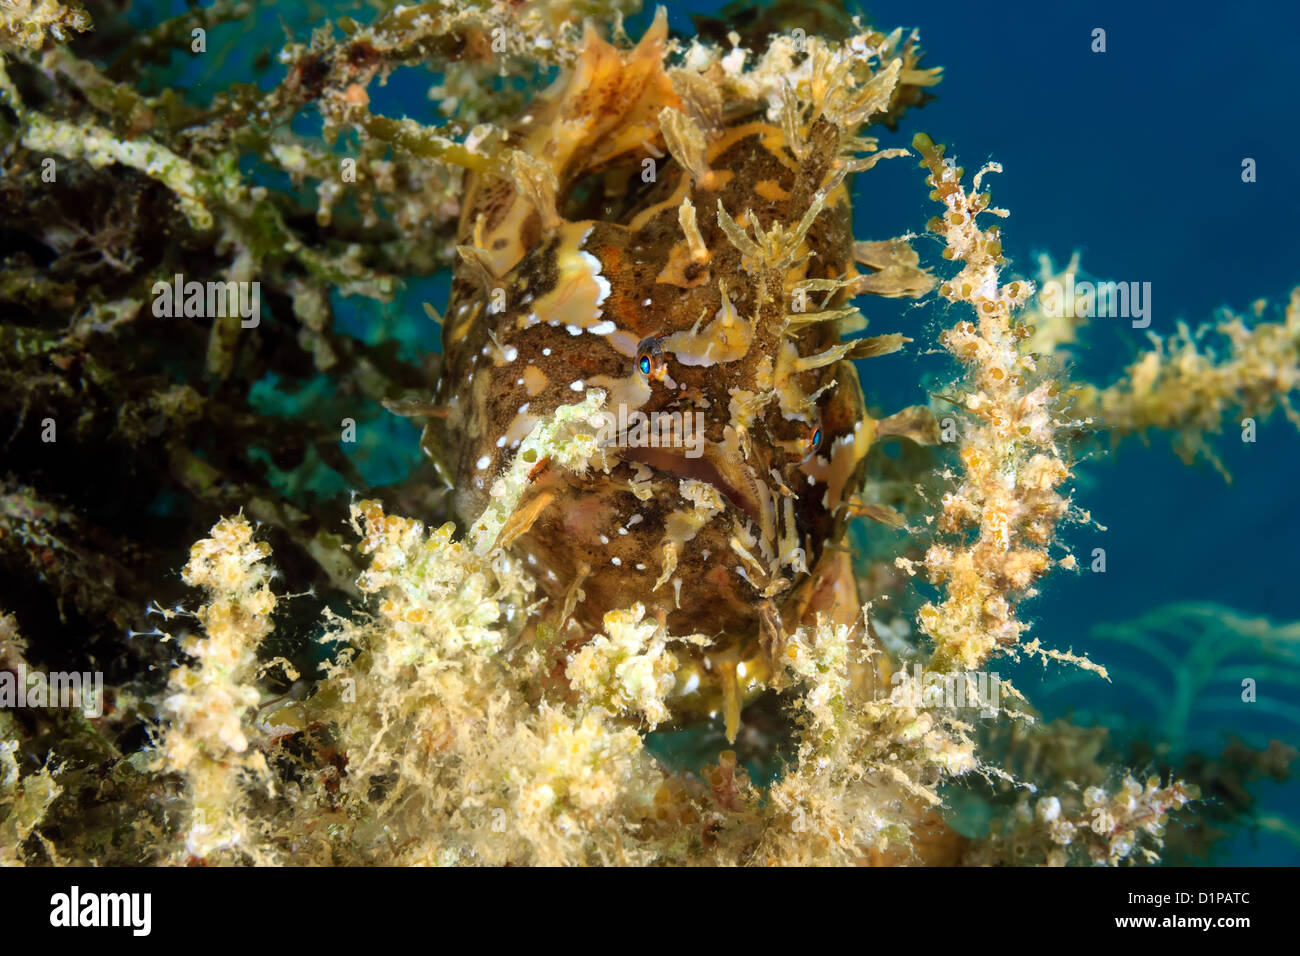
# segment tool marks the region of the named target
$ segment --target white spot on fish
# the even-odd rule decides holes
[[[592,271],[592,278],[600,290],[596,300],[595,304],[598,308],[611,292],[610,282],[601,275],[602,264],[595,256],[587,252],[583,251],[579,253],[585,260]]]
[[[576,392],[582,392],[586,387],[585,383],[581,380],[576,380],[570,384],[570,389]]]
[[[489,465],[491,460],[489,456],[485,455],[480,457],[476,463],[476,470],[485,470]]]

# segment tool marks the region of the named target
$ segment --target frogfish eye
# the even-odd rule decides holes
[[[662,349],[658,339],[653,336],[642,341],[638,347],[637,352],[636,366],[639,373],[648,380],[662,380],[665,370]]]
[[[823,429],[819,424],[814,426],[809,430],[806,442],[803,460],[804,464],[811,459],[820,447],[823,439]]]

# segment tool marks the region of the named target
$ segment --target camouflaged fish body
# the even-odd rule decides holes
[[[444,365],[437,400],[448,412],[427,433],[451,471],[458,516],[469,522],[483,510],[492,484],[532,428],[556,409],[600,388],[610,413],[642,412],[652,420],[702,421],[704,440],[693,458],[682,447],[649,447],[643,434],[623,435],[606,449],[608,468],[580,476],[540,463],[521,509],[532,523],[511,545],[528,559],[542,589],[588,633],[599,629],[604,612],[642,602],[676,634],[702,633],[713,639],[709,665],[679,670],[682,694],[706,695],[713,660],[725,658],[759,684],[761,649],[805,611],[828,545],[840,537],[879,423],[866,416],[852,357],[893,351],[901,337],[842,342],[836,312],[846,295],[836,282],[857,275],[838,131],[824,116],[807,124],[794,151],[784,132],[751,108],[737,116],[700,107],[698,97],[683,97],[663,66],[664,24],[660,19],[633,51],[621,52],[589,34],[581,62],[521,117],[502,146],[502,171],[468,180],[461,223],[461,256],[444,325]]]

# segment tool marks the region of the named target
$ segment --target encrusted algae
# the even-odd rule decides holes
[[[50,39],[61,41],[69,39],[76,33],[88,31],[92,26],[90,17],[82,6],[74,0],[65,4],[52,0],[3,0],[0,4],[0,47],[12,46],[34,50],[39,49]]]
[[[24,845],[41,824],[50,806],[63,790],[56,780],[57,767],[43,765],[36,771],[22,774],[17,757],[22,753],[18,724],[8,712],[0,709],[0,866],[21,865],[27,861]],[[25,661],[26,644],[18,633],[16,623],[9,614],[0,615],[0,667],[10,671]]]
[[[45,766],[36,772],[21,776],[14,754],[19,748],[18,740],[8,739],[6,728],[0,727],[0,733],[6,739],[0,739],[0,810],[5,811],[0,825],[0,866],[22,865],[25,861],[23,845],[41,824],[49,807],[62,791],[51,769]]]
[[[158,748],[128,756],[104,748],[64,766],[68,737],[54,748],[6,714],[0,782],[0,855],[4,860],[379,863],[595,863],[1130,862],[1158,845],[1165,817],[1193,794],[1178,781],[1138,783],[1082,765],[1089,787],[1030,794],[1033,783],[979,748],[974,718],[885,698],[874,683],[869,619],[823,618],[786,636],[772,681],[785,686],[795,757],[772,784],[754,783],[729,751],[700,774],[670,771],[645,749],[645,731],[671,716],[667,679],[685,642],[632,603],[607,617],[603,634],[571,654],[553,641],[565,609],[541,605],[526,567],[508,552],[521,494],[538,464],[581,470],[598,450],[584,424],[604,397],[589,392],[590,402],[544,421],[494,489],[488,510],[461,535],[449,524],[435,530],[370,500],[349,509],[359,549],[220,458],[210,462],[175,439],[169,461],[182,486],[211,508],[250,515],[223,519],[195,548],[185,578],[205,591],[193,634],[182,611],[160,612],[192,662],[173,664],[168,689],[117,688],[119,712],[158,712]],[[464,53],[443,86],[449,96],[479,97],[465,114],[485,123],[504,122],[513,110],[508,98],[483,98],[477,80],[507,66],[573,63],[584,43],[566,4],[505,6],[424,4],[286,50],[289,78],[271,93],[235,90],[202,126],[161,97],[116,113],[107,95],[59,119],[43,95],[18,114],[29,142],[17,155],[30,182],[37,144],[102,175],[95,156],[125,156],[188,208],[191,169],[213,187],[204,196],[221,236],[200,236],[206,220],[190,215],[185,240],[236,276],[265,276],[291,304],[302,355],[361,395],[390,399],[419,392],[418,384],[331,331],[330,287],[387,296],[389,274],[449,262],[458,167],[481,168],[499,162],[546,207],[546,187],[520,153],[496,154],[498,130],[433,129],[370,114],[366,86],[397,64]],[[977,667],[1001,650],[1036,650],[1021,603],[1053,564],[1056,527],[1071,516],[1064,439],[1086,425],[1034,363],[1014,311],[1030,293],[1027,282],[1001,284],[998,235],[975,224],[988,202],[923,140],[917,142],[946,215],[935,225],[964,269],[939,291],[975,311],[942,342],[969,370],[958,391],[970,421],[940,514],[925,570],[944,592],[920,617],[940,669]],[[732,100],[767,101],[781,123],[794,103],[846,119],[876,108],[893,117],[938,77],[918,67],[913,39],[863,31],[838,47],[814,41],[809,56],[780,36],[762,53],[695,42],[676,45],[684,61],[717,82],[683,91],[699,117]],[[276,593],[267,539],[288,530],[284,557],[299,549],[366,601],[321,618],[332,660],[326,678],[271,690],[272,612],[311,598]],[[22,337],[23,355],[62,370],[96,335],[130,327],[159,262],[150,260],[124,289],[96,282],[72,333]],[[941,824],[946,785],[974,777],[1001,782],[1022,795],[1015,817],[989,839],[958,837]],[[135,444],[156,428],[227,427],[244,409],[161,389],[123,403],[122,432]],[[356,196],[362,215],[341,232],[334,153],[276,129],[309,102],[320,106],[328,134],[363,131]],[[276,202],[238,178],[236,157],[251,151],[299,180],[318,179],[317,242]],[[910,247],[862,243],[849,291],[924,294],[931,282]],[[1225,409],[1248,384],[1246,408],[1265,408],[1294,381],[1285,338],[1260,335],[1276,375],[1249,361],[1211,381]],[[36,564],[49,550],[29,532],[74,524],[22,485],[6,498],[6,541],[22,541]],[[752,265],[789,263],[801,221],[762,229],[724,212],[718,218]],[[207,375],[237,385],[249,337],[212,326]],[[163,819],[135,829],[88,818],[76,832],[80,797],[96,805],[161,806]],[[668,116],[673,149],[702,178],[693,126]],[[75,75],[72,66],[22,63],[24,91]],[[56,308],[74,286],[54,283],[25,292],[27,307]],[[1158,426],[1203,428],[1195,405],[1162,417],[1135,411]],[[79,776],[87,765],[111,768],[121,787],[105,795]],[[160,147],[186,165],[169,171],[147,159],[146,121]],[[859,88],[865,51],[891,63],[882,80]],[[487,56],[497,26],[519,62]],[[72,837],[55,847],[41,831],[53,819]],[[1143,382],[1163,407],[1179,393]],[[25,388],[23,400],[45,408],[45,392]],[[401,238],[366,230],[394,221]],[[997,721],[1028,723],[1022,710]],[[1112,409],[1135,405],[1116,392]]]
[[[209,229],[213,223],[212,214],[199,199],[202,189],[198,184],[199,173],[193,166],[163,146],[143,140],[125,142],[116,138],[106,129],[90,124],[79,126],[71,123],[51,121],[39,114],[30,114],[22,145],[32,150],[58,155],[71,160],[83,159],[97,167],[119,164],[133,168],[161,181],[177,196],[182,210],[196,229]]]
[[[1155,430],[1171,433],[1176,452],[1188,464],[1199,457],[1209,460],[1227,478],[1228,472],[1215,454],[1209,439],[1231,424],[1243,429],[1248,421],[1260,424],[1279,407],[1293,425],[1300,430],[1300,414],[1292,403],[1292,396],[1300,385],[1300,287],[1293,291],[1281,321],[1262,321],[1266,303],[1255,303],[1255,322],[1248,326],[1241,316],[1226,314],[1213,330],[1221,342],[1219,349],[1205,343],[1209,329],[1192,330],[1181,322],[1175,335],[1164,338],[1152,335],[1153,347],[1143,353],[1129,366],[1123,379],[1107,387],[1080,386],[1077,408],[1102,423],[1118,439]]]
[[[638,609],[610,617],[610,640],[590,642],[568,665],[585,673],[569,698],[535,699],[533,689],[544,685],[552,662],[534,646],[516,644],[531,591],[528,576],[504,551],[485,559],[454,539],[450,526],[429,533],[419,523],[385,514],[374,502],[353,509],[372,568],[362,576],[362,588],[376,598],[374,618],[332,619],[329,638],[350,648],[311,699],[271,710],[245,729],[329,724],[332,744],[347,755],[345,773],[332,766],[303,766],[262,818],[249,816],[239,848],[249,860],[275,860],[291,849],[299,862],[468,863],[866,863],[887,850],[904,861],[920,809],[939,805],[938,780],[970,771],[977,765],[964,727],[946,716],[887,701],[859,700],[854,692],[852,627],[824,625],[792,636],[786,655],[801,710],[797,765],[763,797],[728,756],[699,783],[690,775],[670,775],[645,749],[643,735],[621,713],[653,723],[667,687],[643,676],[666,662],[662,645],[639,655],[658,628],[639,631]],[[260,594],[260,573],[252,561],[227,562],[236,595]],[[196,551],[230,555],[218,542],[251,531],[242,519],[219,528]],[[195,795],[213,766],[177,767]],[[226,765],[227,797],[248,785],[237,762]],[[163,738],[172,749],[189,739],[190,728],[174,724]],[[962,841],[947,840],[943,859],[954,860]],[[250,641],[263,636],[262,625],[247,618]],[[251,832],[266,834],[260,846],[247,843]]]
[[[1151,344],[1131,361],[1119,379],[1107,385],[1072,383],[1069,396],[1076,416],[1115,444],[1135,436],[1148,441],[1153,432],[1167,432],[1179,457],[1188,464],[1204,459],[1230,481],[1231,475],[1214,450],[1213,438],[1230,426],[1260,425],[1279,409],[1295,427],[1300,428],[1293,396],[1300,384],[1300,288],[1292,290],[1288,302],[1279,306],[1260,299],[1251,305],[1249,318],[1224,308],[1216,321],[1194,328],[1180,320],[1173,335],[1146,334]],[[1046,254],[1040,255],[1035,295],[1020,313],[1020,322],[1031,331],[1024,348],[1047,365],[1070,359],[1079,337],[1099,307],[1098,282],[1075,285],[1082,273],[1077,251],[1059,269]],[[1067,283],[1074,289],[1072,302],[1067,302],[1063,291]]]
[[[1018,804],[1009,822],[965,861],[977,866],[997,863],[1063,865],[1072,861],[1114,865],[1136,859],[1152,863],[1159,862],[1159,855],[1152,847],[1158,847],[1171,814],[1199,797],[1199,789],[1176,780],[1165,787],[1157,777],[1143,783],[1127,776],[1112,793],[1100,787],[1089,787],[1081,793],[1069,790],[1063,795],[1024,796]]]
[[[947,209],[930,227],[945,240],[944,258],[964,263],[960,272],[940,285],[939,294],[948,301],[968,305],[975,315],[943,333],[940,343],[970,370],[958,403],[969,414],[958,452],[963,468],[955,488],[944,495],[936,529],[955,538],[972,529],[977,533],[970,544],[936,543],[930,547],[920,568],[946,595],[939,604],[927,603],[918,614],[921,628],[936,644],[931,666],[938,669],[977,670],[997,651],[1016,651],[1028,626],[1017,614],[1017,603],[1036,594],[1035,583],[1057,560],[1051,556],[1057,525],[1070,515],[1070,501],[1060,490],[1071,471],[1062,455],[1063,431],[1081,424],[1065,418],[1066,405],[1059,384],[1040,372],[1033,355],[1021,346],[1031,330],[1015,322],[1013,314],[1029,300],[1034,286],[1022,280],[1000,283],[1003,259],[999,226],[981,227],[979,216],[1006,217],[1006,211],[989,206],[990,194],[979,192],[984,175],[1002,170],[993,163],[976,173],[971,191],[962,184],[962,170],[943,156],[943,151],[922,134],[915,140],[933,194]],[[917,570],[914,562],[902,557],[898,561],[909,571]],[[1075,567],[1072,555],[1058,559],[1065,568]]]
[[[627,712],[641,717],[649,730],[669,719],[670,712],[665,700],[674,688],[677,659],[668,649],[670,643],[688,641],[703,645],[709,640],[702,634],[685,637],[671,637],[661,622],[646,619],[644,606],[637,604],[627,609],[610,611],[604,617],[604,632],[578,649],[565,667],[565,676],[573,690],[588,700],[605,706],[614,713]]]
[[[1013,780],[978,759],[970,726],[941,708],[915,707],[906,675],[892,699],[862,695],[852,658],[863,653],[849,625],[824,623],[791,636],[785,655],[794,696],[797,747],[795,763],[763,793],[726,754],[701,776],[671,774],[649,754],[631,716],[652,724],[667,687],[630,677],[627,663],[650,675],[665,660],[662,642],[637,656],[660,631],[636,610],[610,616],[610,640],[591,642],[568,665],[583,672],[568,699],[536,700],[531,689],[544,685],[552,663],[537,648],[518,644],[532,590],[526,572],[503,551],[486,559],[456,540],[450,525],[429,533],[420,523],[385,514],[375,502],[361,502],[353,512],[372,569],[361,576],[363,589],[374,597],[375,616],[330,620],[329,640],[349,647],[313,696],[298,704],[270,706],[255,722],[245,707],[243,727],[172,723],[163,738],[168,749],[210,748],[213,734],[236,754],[245,735],[281,735],[328,726],[329,747],[347,760],[298,762],[279,799],[255,804],[246,798],[251,779],[240,762],[176,764],[191,800],[205,794],[210,812],[241,806],[239,842],[198,844],[191,829],[185,850],[205,858],[311,862],[545,864],[599,863],[759,864],[1065,862],[1076,852],[1082,862],[1113,863],[1153,851],[1168,815],[1194,797],[1195,789],[1179,783],[1136,785],[1041,794],[1009,829],[979,841],[959,837],[939,824],[940,785],[971,772]],[[236,518],[195,548],[241,601],[264,592],[263,551],[248,551],[251,527]],[[245,614],[244,652],[265,635],[265,623]],[[225,699],[247,698],[251,686],[225,682],[216,690]],[[286,756],[270,745],[274,763]]]
[[[785,656],[798,697],[799,735],[795,765],[769,789],[771,818],[755,862],[808,865],[895,862],[951,863],[958,861],[963,843],[950,833],[934,835],[930,811],[941,803],[938,784],[978,769],[968,726],[949,713],[909,705],[914,696],[907,675],[896,686],[899,696],[866,695],[854,679],[853,657],[871,651],[852,639],[852,626],[823,622],[790,638]]]
[[[262,862],[272,859],[259,853],[257,836],[249,833],[249,785],[275,791],[263,749],[265,734],[255,732],[252,718],[262,698],[256,680],[260,668],[256,650],[271,629],[271,616],[278,601],[270,586],[272,569],[263,562],[271,549],[263,542],[255,541],[252,527],[242,515],[222,520],[212,530],[211,537],[195,544],[182,576],[188,585],[205,590],[209,600],[195,614],[204,634],[184,637],[181,650],[196,663],[180,665],[169,674],[167,695],[161,703],[166,727],[158,746],[163,772],[178,774],[186,783],[186,797],[194,813],[187,827],[183,826],[185,853],[199,859],[218,856]]]

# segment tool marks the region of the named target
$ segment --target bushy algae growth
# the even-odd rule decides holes
[[[1077,317],[1037,322],[1034,281],[1010,275],[983,170],[970,179],[925,135],[914,140],[944,257],[931,268],[908,237],[855,240],[848,228],[851,178],[909,151],[877,149],[871,125],[896,126],[939,80],[913,37],[838,19],[823,38],[765,21],[755,37],[681,41],[659,20],[636,45],[623,32],[621,2],[391,6],[366,27],[348,18],[282,50],[283,80],[269,89],[234,85],[201,107],[173,89],[153,94],[135,62],[246,13],[227,3],[159,25],[116,59],[65,42],[90,22],[80,8],[45,1],[0,11],[0,127],[7,142],[0,208],[23,243],[0,263],[0,296],[19,318],[0,333],[0,406],[16,424],[13,470],[0,478],[0,557],[34,587],[0,623],[0,669],[52,664],[41,635],[70,621],[89,635],[79,653],[109,670],[105,713],[0,711],[0,862],[417,864],[1120,863],[1154,861],[1171,815],[1197,797],[1176,766],[1141,781],[1096,747],[1070,748],[1088,730],[1039,722],[1018,688],[970,707],[957,702],[1000,655],[1036,655],[1102,680],[1105,668],[1032,637],[1026,604],[1049,571],[1076,565],[1058,540],[1062,524],[1091,519],[1071,502],[1072,442],[1101,424],[1120,435],[1168,429],[1190,455],[1234,413],[1261,416],[1287,403],[1297,379],[1295,298],[1284,322],[1225,323],[1228,354],[1214,355],[1189,334],[1158,345],[1109,388],[1073,385],[1054,358],[1079,332]],[[855,295],[924,297],[936,289],[952,320],[938,341],[959,367],[940,402],[962,425],[946,450],[928,408],[868,416],[851,360],[903,350],[902,335],[863,336]],[[455,266],[445,354],[415,364],[339,331],[338,296],[392,299],[400,278]],[[699,466],[615,447],[601,428],[618,407],[663,411],[668,380],[706,415],[711,450]],[[411,436],[409,476],[368,496],[295,494],[291,488],[369,486],[338,434],[378,434],[382,406],[428,423],[425,464]],[[178,274],[259,285],[268,316],[156,315],[151,289]],[[444,73],[434,93],[449,121],[438,128],[373,112],[370,91],[394,69],[426,62]],[[704,725],[725,734],[703,768],[673,766],[646,743],[655,730]],[[47,478],[80,470],[36,434],[51,427],[103,457],[105,490]],[[846,533],[856,517],[898,531],[896,550],[855,571]],[[985,833],[954,827],[951,796],[989,789],[1003,812]],[[580,537],[566,523],[612,500],[641,502],[647,514]],[[563,377],[551,343],[509,337],[534,326],[565,341],[605,337],[609,351],[571,347],[564,359],[588,371]],[[653,546],[624,562],[619,550],[640,524]],[[650,332],[634,308],[667,288]],[[771,779],[752,778],[745,762],[757,754],[779,767]],[[322,121],[319,138],[290,130],[308,108]],[[922,584],[885,613],[883,593]],[[560,70],[549,92],[533,92],[540,70]],[[889,462],[873,451],[888,440],[905,451]]]
[[[1210,460],[1226,478],[1228,473],[1212,449],[1208,436],[1220,434],[1226,427],[1254,428],[1280,407],[1293,426],[1300,427],[1300,416],[1289,397],[1300,384],[1297,374],[1300,361],[1300,289],[1294,290],[1279,322],[1263,320],[1266,302],[1254,304],[1255,322],[1249,326],[1241,316],[1226,314],[1212,329],[1193,330],[1181,322],[1175,335],[1165,338],[1152,335],[1153,345],[1131,364],[1122,380],[1104,388],[1082,386],[1078,404],[1114,432],[1117,438],[1153,430],[1170,432],[1178,455],[1188,462],[1200,457]]]

